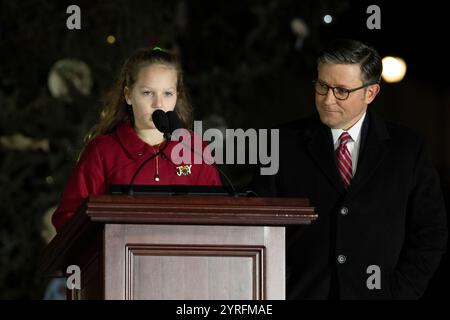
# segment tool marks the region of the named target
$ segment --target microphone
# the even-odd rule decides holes
[[[177,129],[184,128],[184,127],[180,119],[176,113],[175,111],[168,111],[166,113],[169,123],[170,133],[173,134],[173,132]]]
[[[163,110],[159,109],[152,113],[152,120],[156,128],[157,129],[164,134],[164,138],[167,140],[170,140],[172,132],[173,132],[170,127],[168,115],[163,111]]]

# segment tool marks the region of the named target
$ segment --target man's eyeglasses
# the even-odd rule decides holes
[[[340,87],[332,87],[318,80],[314,80],[316,81],[313,81],[315,89],[315,92],[320,95],[327,95],[329,90],[332,89],[333,94],[337,100],[346,100],[352,92],[365,88],[371,85],[377,83],[369,83],[353,89],[348,89]]]

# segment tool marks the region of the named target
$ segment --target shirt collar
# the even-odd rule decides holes
[[[366,111],[364,113],[360,119],[348,130],[347,131],[350,136],[355,143],[357,143],[360,137],[361,128],[366,115]],[[332,128],[331,130],[333,138],[333,143],[335,146],[340,136],[345,130],[339,129],[334,129]]]
[[[116,131],[116,135],[121,145],[132,158],[137,159],[141,158],[144,156],[149,155],[155,152],[154,148],[147,144],[142,140],[138,136],[130,121],[124,121],[118,125]],[[176,142],[170,140],[163,153],[167,156],[171,154],[171,150],[176,144]]]
[[[125,121],[117,126],[116,133],[122,147],[126,150],[128,154],[134,158],[140,158],[148,151],[149,147],[146,143],[139,138],[132,126],[130,121]]]

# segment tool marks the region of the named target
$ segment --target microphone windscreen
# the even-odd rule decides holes
[[[156,128],[157,129],[161,132],[165,134],[170,132],[169,120],[165,112],[159,109],[152,113],[152,120]]]
[[[184,127],[183,124],[175,111],[167,111],[166,114],[169,122],[170,132],[171,133],[177,129],[183,128]]]

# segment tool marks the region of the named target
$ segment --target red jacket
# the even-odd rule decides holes
[[[108,186],[112,184],[129,184],[131,179],[140,165],[154,153],[154,149],[139,138],[128,121],[118,126],[114,133],[101,136],[93,140],[87,145],[78,162],[66,186],[60,203],[52,218],[52,222],[58,232],[62,229],[63,225],[74,215],[78,207],[91,195],[104,194],[108,192]],[[158,156],[158,171],[160,180],[155,182],[156,164],[156,158],[150,161],[141,169],[133,184],[140,185],[221,185],[220,177],[215,167],[206,163],[198,164],[193,163],[190,171],[173,163],[170,158],[171,152],[177,142],[170,141],[164,152],[166,157]],[[185,171],[182,175],[180,171]]]

